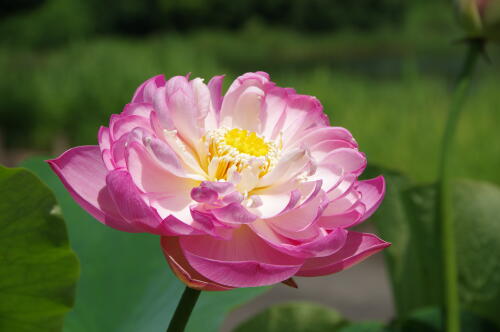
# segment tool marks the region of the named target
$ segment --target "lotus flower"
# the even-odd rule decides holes
[[[68,150],[56,159],[48,161],[74,199],[89,213],[103,224],[125,232],[145,232],[160,235],[162,249],[170,266],[178,277],[190,287],[205,290],[219,290],[275,284],[296,276],[318,276],[331,274],[347,268],[390,245],[374,235],[347,230],[367,219],[378,207],[384,195],[385,188],[383,176],[361,182],[357,179],[366,166],[366,159],[351,134],[344,128],[331,126],[318,100],[310,96],[297,94],[293,89],[277,87],[265,72],[246,73],[234,81],[223,97],[221,88],[224,76],[215,76],[206,86],[202,79],[178,76],[165,81],[163,76],[152,77],[140,86],[121,114],[111,116],[109,127],[100,127],[97,146],[81,146]]]
[[[473,38],[477,38],[491,40],[500,41],[500,0],[454,0],[456,10],[459,20],[466,32],[468,37]]]

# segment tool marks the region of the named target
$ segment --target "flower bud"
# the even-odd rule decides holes
[[[500,0],[455,0],[455,4],[457,11],[459,21],[465,30],[468,38],[477,38],[500,41]]]

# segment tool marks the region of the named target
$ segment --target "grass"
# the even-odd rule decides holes
[[[390,31],[376,33],[368,37],[349,33],[337,35],[306,36],[278,30],[268,31],[256,24],[239,33],[201,32],[185,35],[158,36],[143,40],[104,38],[74,43],[65,48],[35,52],[28,50],[0,49],[0,107],[1,133],[8,148],[28,148],[39,151],[48,151],[57,139],[63,138],[71,144],[95,144],[98,125],[106,124],[111,113],[119,113],[140,82],[160,72],[169,76],[191,72],[196,76],[208,78],[216,74],[226,73],[228,82],[244,71],[266,70],[281,85],[294,87],[301,93],[315,95],[321,100],[333,124],[346,127],[353,132],[371,162],[408,172],[417,180],[430,181],[434,179],[439,142],[450,95],[452,77],[460,62],[462,48],[450,44],[446,36],[434,36],[426,41],[410,37],[420,34],[414,29],[408,29],[412,35],[393,36]],[[495,66],[483,67],[481,78],[474,88],[459,129],[454,175],[490,180],[500,185],[500,150],[498,128],[500,121],[500,96],[497,90],[499,69]],[[493,49],[493,59],[498,58],[498,49]]]

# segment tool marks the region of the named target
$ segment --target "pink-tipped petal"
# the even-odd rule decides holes
[[[171,236],[194,235],[202,235],[208,233],[203,230],[199,228],[194,228],[193,225],[188,225],[183,221],[177,218],[173,215],[169,215],[163,220],[160,228],[159,229],[158,233],[164,236]]]
[[[102,151],[106,149],[109,150],[111,146],[111,142],[110,131],[108,127],[105,127],[101,126],[98,133],[98,143],[101,150]]]
[[[180,245],[189,264],[202,275],[208,279],[217,283],[233,287],[252,287],[269,285],[278,283],[291,277],[298,271],[304,260],[289,256],[274,249],[244,225],[234,232],[231,240],[219,240],[209,236],[185,237],[180,238]]]
[[[202,81],[204,80],[200,78],[196,78],[189,82],[192,90],[193,90],[194,103],[197,110],[197,127],[203,129],[205,128],[204,121],[208,114],[211,110],[212,105],[211,104],[211,96],[210,91],[207,85]]]
[[[179,245],[179,238],[175,237],[161,237],[161,243],[162,249],[168,263],[175,275],[184,283],[189,287],[199,290],[210,291],[220,291],[233,289],[231,287],[218,284],[206,278],[190,266],[185,257]]]
[[[222,85],[224,77],[223,75],[221,76],[214,76],[209,82],[207,86],[210,93],[211,106],[207,115],[204,120],[204,124],[205,130],[213,130],[219,128],[219,116],[222,103],[223,99],[222,92]]]
[[[194,92],[188,81],[183,77],[174,77],[167,82],[167,90],[171,89],[173,91],[168,96],[167,102],[171,117],[176,130],[178,131],[178,135],[192,147],[196,145],[197,140],[201,137],[202,131],[199,125],[199,120],[201,116],[195,100]]]
[[[150,207],[142,196],[132,180],[131,176],[127,171],[121,170],[116,170],[109,173],[106,178],[107,186],[111,197],[115,203],[122,217],[126,219],[129,223],[138,227],[144,227],[144,231],[156,232],[161,224],[162,220],[156,211]]]
[[[221,107],[223,98],[222,95],[222,86],[224,78],[224,74],[219,76],[215,76],[209,81],[208,86],[210,93],[213,107],[216,113],[220,112]]]
[[[157,88],[165,85],[165,80],[164,75],[160,75],[152,77],[143,83],[139,87],[135,92],[131,102],[133,103],[150,102],[152,101],[152,96]]]
[[[152,154],[158,161],[161,166],[170,173],[178,177],[187,177],[187,175],[180,160],[176,153],[173,151],[171,147],[162,140],[155,137],[146,137],[144,143],[150,150]]]
[[[202,203],[211,203],[215,202],[218,198],[218,194],[215,190],[205,187],[200,186],[193,188],[191,191],[191,198],[196,201]]]
[[[281,230],[288,232],[299,232],[304,230],[310,226],[321,215],[323,206],[321,204],[324,199],[324,195],[318,195],[312,200],[299,208],[293,209],[289,211],[272,218],[267,219],[273,226]]]
[[[225,206],[221,208],[217,208],[212,210],[213,215],[219,220],[225,223],[234,224],[243,224],[250,223],[256,220],[257,216],[249,211],[243,206],[239,203],[234,202]]]
[[[102,151],[102,159],[105,165],[108,170],[112,170],[116,168],[116,164],[114,163],[113,158],[111,154],[111,151],[107,149],[106,149]]]
[[[314,240],[310,242],[299,245],[298,248],[304,253],[309,254],[309,256],[322,257],[329,256],[333,254],[342,248],[345,244],[347,237],[347,231],[341,228],[337,228],[328,233],[322,235],[318,237]]]
[[[280,186],[271,186],[262,190],[256,190],[250,199],[258,198],[259,204],[248,209],[263,219],[271,218],[276,216],[295,207],[301,197],[300,192],[294,188],[293,184],[288,183]]]
[[[353,149],[356,147],[351,143],[344,140],[327,140],[318,143],[310,148],[311,154],[314,159],[319,163],[330,153],[335,150],[341,148],[348,148]]]
[[[351,209],[361,201],[361,195],[358,191],[352,190],[345,195],[335,200],[329,202],[328,206],[326,208],[323,213],[323,215],[334,215],[342,213]]]
[[[259,187],[264,187],[272,185],[274,186],[279,185],[292,180],[302,173],[308,164],[309,164],[310,160],[305,149],[298,148],[286,151],[272,171],[263,176],[258,183]]]
[[[260,99],[264,94],[272,85],[267,74],[260,72],[255,73],[248,73],[239,77],[229,88],[222,102],[220,114],[220,121],[221,125],[231,127],[235,125],[243,125],[242,129],[250,128],[254,128],[258,123],[260,116]],[[251,123],[245,123],[246,118]],[[249,112],[252,114],[245,114]]]
[[[220,181],[222,182],[214,181],[203,181],[201,184],[202,187],[208,188],[215,191],[216,192],[221,195],[225,195],[230,193],[234,191],[235,189],[234,185],[232,183],[228,182]]]
[[[324,215],[320,217],[318,221],[318,225],[326,229],[345,228],[351,227],[356,225],[360,223],[363,216],[365,212],[365,208],[363,204],[359,203],[347,211],[336,214],[328,215]]]
[[[143,117],[147,119],[149,119],[151,113],[154,109],[150,103],[130,103],[125,106],[125,107],[122,113],[120,113],[124,116],[128,116],[131,115]]]
[[[141,128],[147,131],[150,125],[150,121],[143,117],[135,115],[130,115],[126,116],[120,115],[118,116],[112,116],[110,122],[110,134],[113,140],[114,141],[118,140],[124,136],[129,134],[133,130],[136,128]]]
[[[262,120],[261,134],[267,138],[272,140],[276,139],[279,134],[282,130],[282,128],[286,120],[286,115],[287,99],[289,94],[296,93],[293,89],[277,87],[272,87],[267,92],[263,102],[262,113],[265,115]]]
[[[179,177],[173,174],[176,167],[173,165],[169,165],[173,167],[163,167],[164,165],[151,157],[143,145],[137,142],[129,142],[126,155],[127,167],[135,183],[143,192],[150,193],[161,193],[165,195],[176,195],[189,194],[192,188],[197,186],[197,182],[188,178]]]
[[[245,129],[254,132],[259,132],[260,126],[261,124],[259,120],[262,106],[262,100],[265,94],[265,93],[260,87],[250,86],[241,93],[236,103],[234,112],[232,118],[232,126],[235,127]]]
[[[330,201],[332,201],[340,198],[343,196],[348,194],[353,188],[357,182],[357,176],[353,174],[348,174],[343,176],[341,180],[332,188],[327,192],[327,196]]]
[[[291,147],[298,146],[307,146],[311,147],[321,142],[329,140],[342,140],[348,142],[357,147],[357,144],[351,133],[347,129],[340,127],[317,127],[308,130],[304,135],[291,145]]]
[[[318,181],[322,181],[322,187],[323,191],[328,192],[332,190],[338,186],[344,179],[344,172],[339,166],[332,163],[323,163],[318,165],[314,174],[310,178],[310,180]]]
[[[341,168],[345,174],[351,173],[357,175],[362,173],[366,166],[366,158],[364,154],[354,149],[348,148],[339,148],[326,155],[322,161],[319,165],[327,164],[331,164]]]
[[[391,244],[384,241],[372,234],[349,231],[348,233],[346,242],[343,248],[332,255],[325,257],[312,258],[308,259],[296,275],[309,277],[326,275],[338,272],[344,270],[389,246]]]
[[[361,194],[361,201],[365,206],[366,210],[361,220],[362,221],[367,219],[374,213],[381,203],[384,197],[385,193],[385,180],[383,176],[379,176],[373,179],[361,181],[358,184],[357,189]]]
[[[285,146],[289,146],[296,142],[308,129],[316,127],[322,127],[326,125],[323,118],[323,109],[321,103],[314,97],[305,95],[291,94],[288,98],[286,113],[286,120],[283,126],[283,138]]]
[[[105,179],[108,172],[103,162],[100,151],[98,146],[81,146],[68,150],[59,157],[48,162],[51,167],[61,180],[64,185],[76,202],[96,219],[104,224],[117,229],[129,232],[140,232],[138,228],[126,222],[120,215],[114,202],[109,194]]]
[[[330,255],[339,250],[343,247],[347,237],[347,231],[340,228],[334,230],[330,232],[323,231],[318,233],[317,236],[307,241],[301,242],[289,239],[274,231],[265,220],[258,220],[250,225],[252,230],[274,248],[289,255],[300,258],[321,257]]]

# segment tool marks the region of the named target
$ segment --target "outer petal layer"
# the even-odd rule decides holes
[[[49,165],[59,177],[68,191],[78,204],[99,221],[109,226],[123,231],[132,232],[140,232],[141,230],[125,221],[120,215],[115,204],[110,195],[106,183],[106,176],[108,171],[103,162],[100,150],[98,146],[80,146],[67,151],[57,158],[52,160],[48,160]]]
[[[180,245],[189,264],[203,276],[217,283],[234,287],[251,287],[275,284],[292,277],[300,268],[304,260],[286,255],[272,248],[263,240],[258,237],[246,226],[242,226],[235,232],[230,240],[219,240],[209,236],[187,237],[180,238]]]
[[[161,237],[161,245],[165,256],[169,265],[177,277],[188,286],[195,289],[207,291],[219,291],[232,289],[232,287],[221,285],[211,281],[204,277],[190,266],[185,257],[179,244],[179,237]]]
[[[332,255],[325,257],[309,258],[296,275],[309,277],[326,275],[338,272],[344,270],[389,246],[390,246],[390,243],[384,241],[372,234],[366,233],[362,233],[350,231],[348,234],[346,242],[343,248]]]

